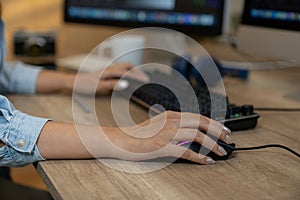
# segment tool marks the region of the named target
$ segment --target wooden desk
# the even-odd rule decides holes
[[[299,199],[300,193],[300,160],[294,156],[284,151],[276,149],[270,149],[250,152],[240,152],[234,153],[233,158],[215,165],[207,166],[180,164],[174,164],[162,170],[143,174],[129,174],[116,171],[106,167],[95,160],[59,161],[49,161],[39,163],[37,169],[55,199],[207,199]],[[62,21],[62,0],[42,1],[13,1],[3,0],[4,18],[6,22],[8,47],[8,58],[13,59],[12,39],[13,33],[17,28],[42,29],[55,29],[60,33],[58,44],[58,57],[62,57],[80,53],[87,53],[100,42],[108,37],[117,33],[123,29],[65,24]],[[300,74],[300,69],[286,69],[284,70],[260,71],[252,72],[248,81],[242,81],[234,79],[225,79],[226,89],[231,101],[241,104],[253,104],[260,107],[300,107],[300,94],[299,90]],[[288,146],[300,152],[300,142],[300,116],[299,112],[259,112],[260,116],[258,127],[254,130],[232,133],[232,137],[239,146],[257,145],[269,143],[280,143]],[[17,108],[27,113],[43,117],[49,117],[59,121],[72,122],[71,99],[69,95],[45,95],[33,96],[11,95],[9,97]],[[97,108],[106,115],[104,122],[108,125],[114,125],[111,117],[107,112],[108,98],[97,98]],[[214,55],[221,55],[225,58],[232,55],[227,48],[206,47]],[[142,120],[147,117],[146,113],[134,106],[137,120]],[[82,40],[82,35],[89,35],[86,39]],[[245,60],[239,57],[235,60]]]
[[[193,199],[299,199],[300,193],[300,159],[281,149],[266,149],[257,151],[243,152],[234,152],[232,158],[226,161],[219,162],[214,165],[206,166],[186,164],[173,164],[163,169],[149,173],[133,174],[117,171],[106,166],[95,160],[68,160],[39,162],[37,169],[55,199]],[[249,80],[243,81],[231,78],[224,79],[228,95],[232,101],[241,104],[253,104],[257,107],[300,107],[300,93],[299,89],[300,79],[300,68],[259,71],[251,72]],[[257,128],[253,130],[232,133],[232,137],[239,147],[274,143],[279,143],[290,147],[299,152],[300,148],[300,112],[258,112],[261,116]],[[9,97],[16,107],[28,113],[61,121],[72,122],[71,99],[68,95],[26,96],[11,95]],[[104,96],[96,100],[97,109],[103,114],[105,125],[115,125],[106,107],[110,100]],[[146,112],[133,105],[136,119],[143,120],[147,117]]]

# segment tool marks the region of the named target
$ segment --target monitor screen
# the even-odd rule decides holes
[[[90,24],[111,25],[126,27],[160,27],[173,29],[181,32],[202,35],[221,35],[223,28],[223,19],[225,3],[225,0],[65,0],[64,9],[64,20],[67,22],[86,23]]]
[[[272,28],[283,29],[287,30],[300,31],[300,0],[245,0],[245,5],[242,20],[242,24],[266,27]]]

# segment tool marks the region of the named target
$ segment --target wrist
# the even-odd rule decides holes
[[[48,93],[61,91],[68,90],[66,91],[71,91],[73,90],[73,86],[75,79],[76,75],[63,72],[51,71],[46,70],[40,72],[36,83],[36,92],[39,93]]]
[[[67,73],[61,73],[59,78],[60,80],[61,86],[61,90],[63,90],[72,91],[73,89],[76,75]]]
[[[137,153],[136,150],[137,141],[131,136],[123,132],[120,128],[116,127],[106,127],[104,128],[102,127],[103,132],[105,136],[104,142],[103,146],[105,146],[105,150],[102,151],[105,153],[105,156],[122,159],[127,159],[129,158],[126,152]]]

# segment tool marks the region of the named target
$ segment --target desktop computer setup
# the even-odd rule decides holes
[[[229,11],[230,1],[226,0],[154,0],[150,1],[146,0],[107,0],[99,1],[87,0],[83,1],[77,0],[65,0],[64,7],[64,22],[82,23],[102,25],[119,26],[131,28],[142,27],[161,27],[176,30],[187,34],[192,37],[196,36],[215,37],[220,36],[228,30],[230,15]],[[239,50],[249,53],[257,54],[282,59],[290,59],[294,61],[299,61],[298,51],[300,52],[300,1],[290,1],[274,0],[268,1],[246,0],[241,25],[238,36],[238,46]],[[190,82],[191,78],[198,80],[192,86],[197,97],[199,108],[189,107],[189,105],[180,105],[177,100],[175,95],[167,88],[158,84],[146,84],[140,87],[136,87],[140,84],[130,79],[130,87],[123,94],[132,94],[129,98],[143,107],[154,109],[158,113],[164,110],[169,110],[187,112],[195,112],[196,109],[202,114],[209,117],[215,116],[216,110],[211,110],[211,97],[226,102],[226,106],[220,107],[218,111],[226,114],[222,117],[214,118],[222,122],[228,127],[234,131],[246,130],[255,128],[259,117],[252,105],[238,105],[232,104],[228,97],[217,93],[210,93],[207,86],[201,78],[200,74],[195,72],[193,63],[183,58],[178,58],[173,64],[173,69],[181,74]],[[232,151],[237,150],[250,150],[262,148],[275,147],[283,148],[293,153],[299,157],[299,154],[288,148],[280,145],[269,145],[257,147],[243,148],[235,148],[234,144],[230,145],[217,141],[220,145],[224,147],[228,153],[227,157],[213,157],[217,160],[223,160],[228,158]],[[179,93],[184,93],[184,88],[180,87],[180,81],[177,81],[172,75],[155,71],[148,74],[151,80],[169,80],[170,84],[176,83]],[[244,69],[239,70],[224,67],[215,60],[215,64],[219,67],[220,73],[246,77]],[[201,146],[197,143],[187,144],[182,144],[195,151],[199,152]],[[154,106],[160,104],[159,108]],[[133,87],[135,91],[130,91]]]

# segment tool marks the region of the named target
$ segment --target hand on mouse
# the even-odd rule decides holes
[[[119,152],[112,156],[120,159],[131,160],[143,160],[169,156],[178,157],[201,164],[212,164],[216,162],[213,159],[201,154],[196,153],[189,149],[176,145],[181,141],[198,142],[215,153],[220,156],[226,155],[226,151],[208,136],[211,135],[227,143],[231,143],[231,140],[229,136],[230,130],[218,122],[212,120],[204,116],[190,113],[182,113],[167,111],[159,115],[149,119],[138,125],[121,129],[119,128],[112,128],[106,136],[109,138],[113,145],[130,153],[125,153],[121,151],[112,151],[114,152]],[[208,131],[209,135],[207,135],[203,133]]]
[[[212,164],[216,162],[213,159],[207,156],[196,153],[176,144],[180,141],[192,141],[197,142],[210,149],[218,155],[224,155],[223,151],[218,144],[213,141],[210,137],[202,132],[208,132],[216,137],[220,136],[221,140],[228,142],[223,138],[227,138],[230,131],[221,124],[206,117],[200,115],[188,113],[182,113],[167,111],[136,125],[124,128],[114,127],[104,127],[84,125],[78,125],[53,122],[48,122],[44,127],[38,140],[38,147],[41,154],[45,159],[58,159],[99,158],[106,157],[137,161],[168,156],[179,157],[201,164]]]

